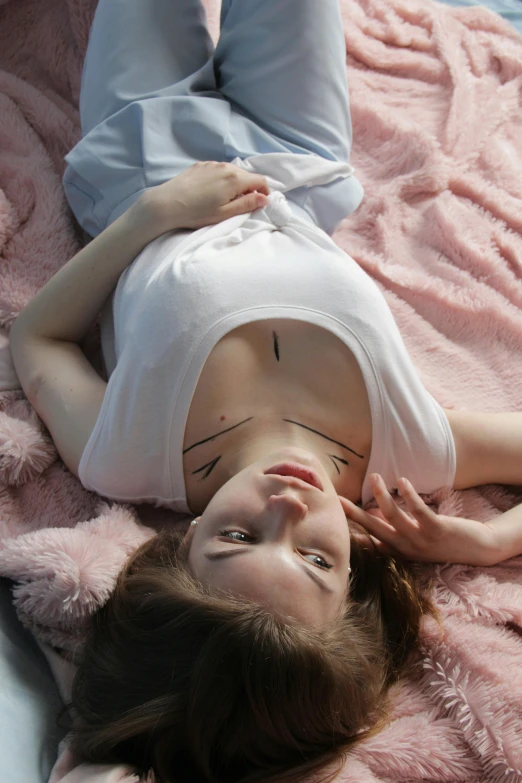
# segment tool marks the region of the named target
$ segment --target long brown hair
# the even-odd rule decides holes
[[[429,600],[417,585],[408,565],[376,552],[370,538],[352,538],[352,578],[344,615],[326,630],[316,631],[280,620],[264,606],[202,586],[187,567],[188,549],[180,534],[164,531],[141,546],[127,563],[107,604],[97,612],[73,686],[72,706],[77,718],[70,748],[89,762],[131,763],[143,774],[151,768],[163,783],[250,783],[257,780],[283,780],[314,771],[331,761],[342,761],[342,753],[357,740],[377,731],[387,720],[389,686],[397,680],[418,637],[421,615],[432,608]]]

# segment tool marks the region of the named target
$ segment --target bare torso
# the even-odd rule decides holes
[[[326,453],[337,454],[348,459],[349,466],[340,471],[338,483],[335,487],[338,493],[356,501],[360,498],[362,485],[369,462],[372,438],[371,412],[365,383],[359,365],[350,349],[334,334],[314,324],[290,319],[271,319],[246,324],[228,333],[215,346],[204,365],[191,403],[184,436],[184,449],[216,432],[253,416],[267,415],[276,418],[299,418],[300,422],[328,437],[317,435],[319,448],[324,447]],[[184,471],[189,502],[190,476],[199,457],[189,453],[184,458]],[[339,441],[362,456],[350,455],[347,451],[337,448],[333,441]]]

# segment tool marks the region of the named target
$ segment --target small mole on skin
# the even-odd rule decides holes
[[[223,415],[219,418],[221,418],[221,421],[223,421],[227,418]]]

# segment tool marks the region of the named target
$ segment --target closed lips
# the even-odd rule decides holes
[[[299,479],[316,488],[323,491],[323,487],[319,478],[315,472],[309,468],[297,463],[284,462],[273,466],[266,471],[265,470],[265,475],[277,475],[293,477]]]

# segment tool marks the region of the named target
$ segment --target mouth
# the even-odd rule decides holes
[[[265,475],[276,475],[293,477],[305,482],[310,485],[315,487],[321,491],[324,491],[322,484],[316,472],[309,468],[294,462],[283,462],[273,466],[265,471]]]

